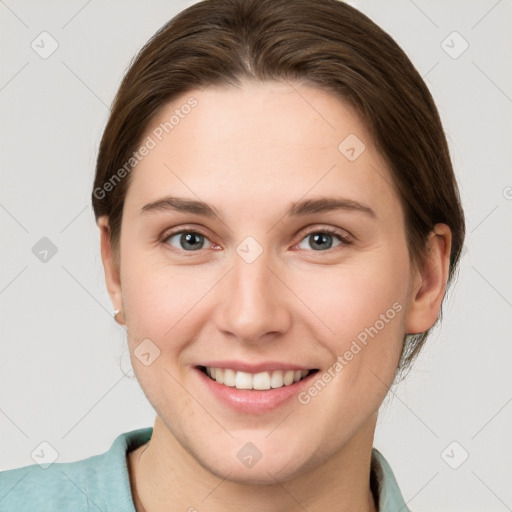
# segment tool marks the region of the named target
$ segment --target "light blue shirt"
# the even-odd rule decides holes
[[[45,469],[37,464],[0,472],[0,512],[136,512],[132,499],[126,454],[150,440],[153,431],[151,427],[120,434],[107,452],[74,462],[64,463],[55,462]],[[404,501],[391,468],[380,452],[373,447],[372,454],[372,475],[379,484],[378,512],[410,512]]]

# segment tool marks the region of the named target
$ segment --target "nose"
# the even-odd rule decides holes
[[[239,341],[247,343],[256,343],[263,340],[268,341],[271,335],[275,338],[283,334],[291,327],[291,312],[287,302],[289,299],[286,288],[275,270],[271,269],[271,263],[264,253],[255,260],[249,263],[237,254],[234,256],[233,267],[220,284],[219,295],[220,299],[217,305],[216,319],[218,328],[226,335],[230,335]]]

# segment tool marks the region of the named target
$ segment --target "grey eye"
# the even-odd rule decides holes
[[[191,231],[182,231],[171,235],[166,239],[166,243],[178,249],[188,251],[194,251],[202,249],[204,245],[205,240],[209,240],[205,236],[199,233]],[[174,245],[171,241],[174,239],[177,239],[178,246]]]
[[[333,239],[338,238],[338,243],[336,246],[341,244],[341,241],[339,239],[339,235],[332,233],[324,231],[316,231],[318,232],[311,233],[306,236],[301,243],[307,240],[310,244],[310,247],[314,250],[320,250],[320,251],[329,249],[333,247]],[[300,247],[304,249],[309,249],[306,247]]]

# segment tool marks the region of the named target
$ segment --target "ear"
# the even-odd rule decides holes
[[[98,220],[98,226],[100,230],[100,236],[101,254],[105,275],[106,286],[114,308],[121,311],[121,317],[123,317],[122,309],[122,294],[120,278],[120,267],[118,259],[112,248],[111,239],[111,233],[108,218],[107,216],[101,216]],[[115,319],[120,323],[119,320]]]
[[[438,318],[445,292],[448,278],[452,237],[450,228],[445,224],[436,224],[427,241],[429,252],[423,268],[416,272],[406,315],[406,334],[422,333],[434,325]]]

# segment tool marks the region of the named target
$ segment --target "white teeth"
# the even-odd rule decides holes
[[[285,372],[283,377],[283,381],[285,385],[289,385],[293,383],[294,375],[295,372],[292,370],[290,370]]]
[[[266,371],[255,374],[229,369],[206,367],[206,373],[214,380],[221,384],[239,389],[252,390],[250,389],[261,390],[265,390],[274,389],[290,385],[301,380],[309,374],[309,370],[276,370],[270,372]]]
[[[218,369],[219,371],[220,372],[216,372],[216,380],[219,373],[223,373],[224,375],[223,374],[224,385],[230,386],[231,387],[235,387],[235,374],[234,370],[229,369],[225,369],[223,372],[222,369]]]
[[[253,381],[252,385],[253,389],[260,390],[267,390],[271,388],[270,381],[270,376],[269,372],[262,372],[252,376]]]
[[[252,389],[253,385],[252,379],[252,375],[249,373],[238,371],[236,374],[235,383],[235,387],[238,389]]]
[[[284,385],[283,380],[283,372],[279,370],[273,372],[270,380],[270,384],[272,388],[279,388],[283,386]]]

